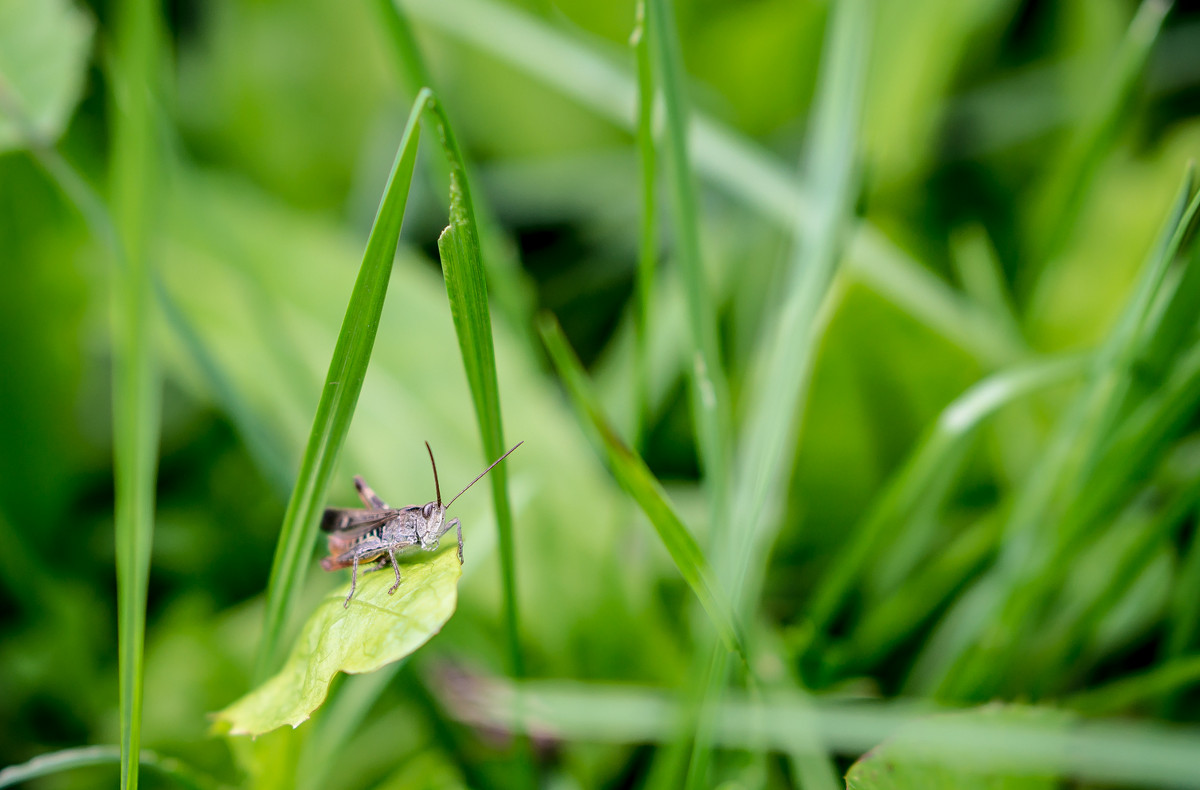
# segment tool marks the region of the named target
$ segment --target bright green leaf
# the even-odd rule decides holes
[[[92,19],[68,0],[0,0],[0,151],[24,147],[32,143],[51,145],[63,131],[81,93],[94,25]]]
[[[393,596],[387,593],[395,578],[389,570],[362,576],[349,608],[343,606],[348,586],[329,596],[308,619],[282,669],[259,687],[216,715],[219,720],[230,724],[230,733],[256,736],[285,725],[298,726],[325,700],[330,683],[338,671],[354,674],[370,672],[409,655],[440,630],[457,607],[457,584],[462,572],[455,550],[447,549],[427,561],[401,565],[402,584]]]

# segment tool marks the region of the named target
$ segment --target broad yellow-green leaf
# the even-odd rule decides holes
[[[450,548],[432,557],[420,555],[420,561],[400,564],[403,582],[393,596],[387,593],[395,578],[390,569],[360,575],[357,589],[348,608],[342,607],[350,585],[327,597],[307,620],[283,668],[260,686],[216,715],[219,721],[229,724],[231,734],[246,734],[255,736],[285,725],[298,726],[324,701],[330,683],[339,671],[354,674],[370,672],[409,655],[440,630],[457,607],[457,583],[462,573],[455,549]]]
[[[91,18],[68,0],[0,0],[0,151],[24,147],[35,141],[41,144],[52,144],[62,132],[79,98],[91,44],[93,25]]]

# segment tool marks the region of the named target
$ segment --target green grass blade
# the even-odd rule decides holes
[[[1033,259],[1042,267],[1058,253],[1075,226],[1084,198],[1088,193],[1103,160],[1114,142],[1136,84],[1142,74],[1171,4],[1170,0],[1144,0],[1130,25],[1128,32],[1114,59],[1111,76],[1101,90],[1095,104],[1068,145],[1063,155],[1055,159],[1056,166],[1048,176],[1044,192],[1034,204],[1034,226],[1031,230],[1035,245]]]
[[[662,92],[665,127],[665,160],[677,248],[676,255],[684,289],[691,340],[695,361],[691,371],[691,400],[701,463],[708,491],[710,522],[715,546],[728,521],[727,516],[732,427],[728,385],[722,363],[717,332],[717,312],[707,283],[701,255],[696,190],[690,162],[688,132],[688,110],[680,45],[669,0],[647,0],[644,33],[647,39],[653,71]]]
[[[531,321],[536,302],[533,286],[526,280],[515,241],[507,237],[485,197],[476,196],[472,207],[479,229],[480,242],[487,265],[486,273],[492,296],[501,313],[508,318],[512,330],[536,353],[539,344],[531,331]],[[377,14],[383,23],[389,50],[396,62],[402,84],[415,96],[422,87],[437,91],[437,84],[416,40],[408,17],[393,0],[374,0]],[[445,195],[451,181],[451,166],[447,160],[439,157],[429,157],[427,161],[438,191]],[[466,180],[475,175],[472,164],[460,149],[457,153]],[[445,109],[437,111],[445,116]]]
[[[1197,632],[1200,628],[1200,531],[1194,530],[1182,559],[1168,615],[1166,640],[1163,650],[1167,658],[1179,658],[1193,646]]]
[[[113,91],[111,180],[114,223],[125,253],[125,265],[115,272],[113,372],[113,409],[116,555],[122,788],[133,790],[137,787],[140,752],[146,605],[153,534],[161,394],[152,320],[151,230],[158,199],[158,140],[151,92],[159,74],[161,41],[156,6],[130,0],[117,5],[112,81]]]
[[[449,303],[479,427],[486,463],[492,462],[507,450],[504,441],[490,314],[479,237],[463,158],[442,106],[430,92],[423,105],[435,125],[450,167],[450,222],[439,238],[438,244]],[[506,464],[499,464],[489,476],[497,522],[506,631],[512,669],[517,678],[525,675],[520,645],[512,514],[508,498]]]
[[[1089,715],[1100,716],[1126,713],[1153,700],[1178,698],[1181,692],[1200,683],[1200,656],[1194,655],[1175,659],[1158,665],[1151,669],[1075,695],[1064,700],[1064,706]]]
[[[631,39],[637,63],[638,102],[636,131],[640,173],[642,206],[638,263],[636,283],[634,390],[632,445],[640,448],[649,401],[650,360],[649,331],[654,293],[657,258],[657,201],[656,154],[653,124],[655,100],[655,85],[649,37],[646,32],[646,0],[638,0],[637,18]]]
[[[38,756],[24,763],[0,769],[0,788],[13,786],[73,769],[116,764],[121,761],[121,750],[119,746],[98,745],[66,749]],[[196,770],[176,759],[163,756],[148,750],[142,750],[139,755],[139,765],[149,767],[173,781],[176,786],[196,790],[216,790],[224,786],[215,779]]]
[[[1084,721],[1058,709],[1035,707],[1021,709],[1047,714],[1045,725],[1030,720],[995,726],[972,715],[980,711],[1003,710],[1001,706],[967,709],[960,715],[928,715],[939,711],[909,702],[821,699],[814,702],[781,692],[759,702],[732,692],[720,708],[716,738],[719,745],[732,749],[754,748],[761,742],[782,753],[796,747],[804,732],[816,732],[832,752],[858,756],[905,727],[907,743],[920,746],[927,761],[951,767],[983,766],[1001,759],[1013,769],[1053,772],[1089,784],[1166,788],[1200,788],[1200,728],[1121,720]],[[524,683],[520,691],[539,712],[539,723],[566,740],[629,744],[663,741],[671,737],[678,707],[669,691],[616,685],[542,681]],[[474,725],[506,727],[514,725],[509,708],[513,689],[497,685],[481,686],[472,709]],[[1064,718],[1071,726],[1058,726]]]
[[[772,331],[764,338],[765,362],[748,396],[751,403],[739,458],[735,507],[739,526],[736,544],[729,545],[730,555],[736,557],[734,590],[743,609],[757,598],[766,554],[776,533],[763,520],[790,477],[811,374],[830,307],[823,308],[842,254],[857,192],[856,164],[874,4],[868,0],[848,0],[833,7],[829,21],[812,124],[805,156],[804,177],[813,193],[821,196],[815,210],[817,222],[800,222],[796,234],[798,241],[779,318],[764,325]]]
[[[256,679],[260,684],[277,666],[280,642],[311,559],[312,547],[334,465],[348,431],[368,365],[386,293],[413,172],[419,136],[417,121],[428,94],[419,95],[403,134],[368,242],[337,342],[296,483],[286,511],[268,585],[263,634],[256,667]]]
[[[582,422],[595,437],[619,483],[634,498],[654,527],[676,566],[699,600],[728,648],[746,659],[745,647],[735,622],[729,600],[720,590],[711,567],[698,543],[669,502],[661,486],[638,455],[626,447],[605,416],[592,392],[584,371],[557,323],[552,317],[544,316],[538,321],[541,336]]]

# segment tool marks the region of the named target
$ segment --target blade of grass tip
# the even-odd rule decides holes
[[[656,156],[653,123],[655,99],[654,79],[649,40],[645,28],[646,0],[637,0],[635,26],[631,39],[637,63],[638,106],[637,111],[637,143],[641,181],[642,212],[636,288],[634,390],[632,446],[640,449],[643,439],[642,434],[650,400],[649,329],[655,286],[655,273],[657,260],[657,232]]]
[[[129,790],[138,787],[146,605],[153,533],[161,393],[152,329],[152,272],[150,256],[150,231],[159,190],[155,121],[151,90],[159,75],[161,41],[157,8],[153,4],[128,0],[117,5],[114,34],[111,179],[113,216],[127,264],[116,271],[113,298],[113,411],[116,569],[118,593],[118,638],[122,787]]]
[[[9,766],[0,771],[0,788],[13,786],[73,769],[116,764],[121,761],[121,748],[114,745],[94,745],[83,747],[71,748],[41,755],[21,764]],[[139,763],[171,779],[178,786],[192,790],[218,790],[224,786],[214,778],[195,770],[177,759],[163,756],[149,750],[142,750],[139,754]]]
[[[286,510],[268,584],[263,633],[256,668],[256,682],[261,682],[276,668],[281,639],[305,575],[332,472],[349,427],[367,369],[386,294],[409,191],[419,136],[417,121],[428,94],[422,92],[411,111],[372,229],[337,340],[296,483]]]
[[[728,649],[735,652],[745,661],[746,651],[728,600],[721,591],[703,551],[670,503],[661,486],[638,455],[626,447],[605,416],[591,389],[584,371],[554,317],[544,314],[538,318],[538,327],[546,348],[583,424],[604,454],[615,477],[622,487],[639,505],[655,529],[679,571],[703,606]]]
[[[526,344],[530,351],[537,352],[538,345],[531,329],[535,300],[533,289],[524,273],[515,242],[506,235],[485,197],[477,199],[474,208],[478,215],[480,242],[489,266],[486,272],[496,302],[502,313],[508,317],[511,330]],[[408,19],[395,0],[375,0],[376,11],[383,22],[390,51],[394,57],[402,83],[414,95],[423,87],[435,89],[436,85],[426,60],[422,55]],[[448,160],[438,157],[429,157],[427,163],[432,172],[438,194],[447,194],[451,178]],[[462,168],[468,176],[473,175],[473,167],[467,157],[462,157]]]
[[[693,415],[709,502],[710,535],[713,545],[721,545],[719,536],[726,530],[732,426],[728,385],[721,359],[716,323],[717,313],[708,286],[701,256],[696,191],[689,157],[688,111],[680,46],[669,0],[647,0],[644,24],[654,75],[662,93],[665,128],[664,148],[679,269],[684,286],[694,359],[691,371],[691,398]]]
[[[1112,63],[1111,71],[1095,103],[1049,174],[1040,200],[1035,201],[1033,237],[1036,246],[1032,259],[1043,266],[1060,252],[1062,246],[1074,228],[1081,208],[1104,158],[1110,149],[1126,115],[1125,111],[1162,27],[1162,23],[1172,4],[1169,0],[1143,0]]]
[[[515,69],[565,95],[617,125],[632,129],[636,98],[633,78],[586,42],[572,38],[518,8],[488,0],[400,0],[411,16],[504,62]],[[860,280],[924,324],[990,366],[1013,361],[1024,354],[990,318],[889,240],[885,234],[866,222],[858,222],[852,234],[849,263]],[[789,170],[744,137],[704,115],[695,112],[690,128],[696,171],[790,231],[798,215],[811,216],[811,196],[794,178]]]
[[[1200,211],[1200,191],[1193,198],[1180,220],[1177,233],[1166,253],[1170,257],[1186,243],[1190,246],[1190,251],[1180,253],[1186,258],[1182,265],[1182,272],[1159,309],[1147,312],[1145,325],[1140,329],[1145,339],[1136,364],[1137,379],[1128,399],[1135,404],[1140,397],[1145,397],[1169,373],[1172,361],[1190,338],[1195,328],[1195,317],[1200,301],[1200,244],[1187,237]]]

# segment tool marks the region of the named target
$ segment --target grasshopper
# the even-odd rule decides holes
[[[390,566],[395,570],[395,582],[388,590],[389,595],[394,594],[402,581],[396,557],[400,553],[418,548],[428,551],[436,551],[441,537],[453,528],[457,531],[459,562],[463,562],[463,538],[459,519],[445,520],[446,510],[464,493],[524,442],[520,442],[490,465],[447,503],[443,506],[434,458],[429,443],[424,442],[430,457],[435,483],[436,501],[399,508],[391,508],[370,488],[361,476],[354,476],[357,493],[367,509],[326,508],[320,528],[328,534],[329,556],[322,558],[321,565],[328,572],[352,566],[352,585],[343,607],[348,608],[356,587],[359,563],[375,563],[369,570],[380,570]]]

